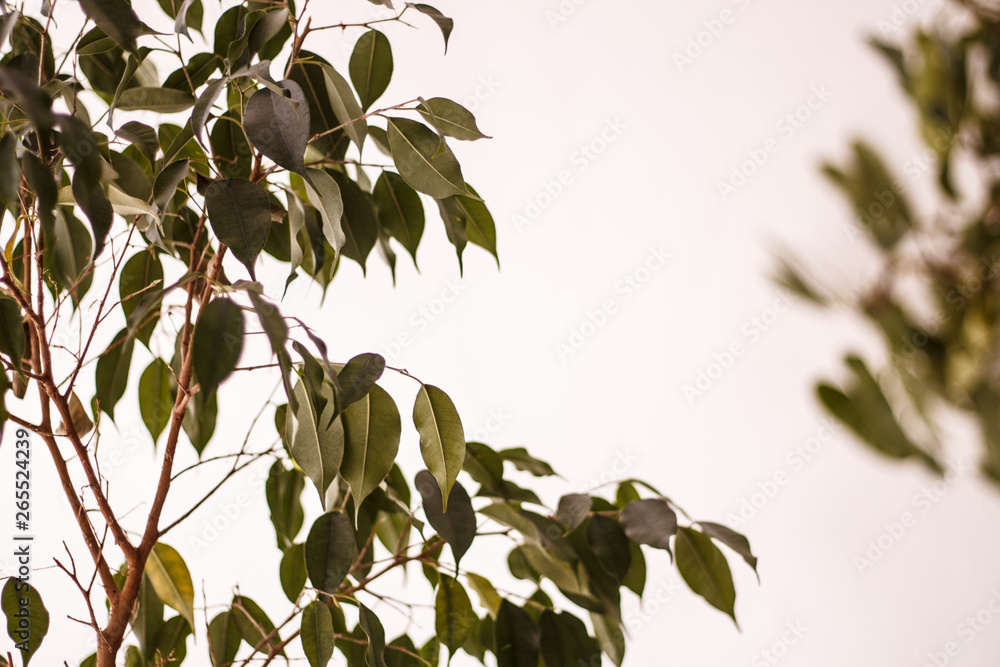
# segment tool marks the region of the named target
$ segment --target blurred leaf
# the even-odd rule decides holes
[[[708,536],[687,527],[679,527],[675,543],[677,567],[682,577],[689,587],[714,607],[729,615],[736,622],[734,608],[736,594],[729,567],[724,555],[712,542]]]

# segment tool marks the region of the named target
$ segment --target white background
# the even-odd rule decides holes
[[[854,136],[870,138],[897,173],[921,150],[913,111],[897,88],[894,73],[863,41],[886,21],[949,22],[939,4],[874,1],[669,3],[550,0],[464,3],[439,0],[438,7],[457,22],[447,57],[434,24],[418,16],[419,31],[390,25],[397,74],[382,103],[441,95],[469,105],[492,140],[455,146],[466,177],[487,201],[497,222],[501,271],[482,249],[468,248],[463,279],[436,215],[430,213],[417,273],[400,249],[397,287],[373,252],[365,281],[356,265],[346,262],[318,312],[319,289],[295,282],[283,307],[317,325],[337,360],[373,350],[452,395],[467,427],[497,448],[523,445],[557,467],[566,483],[546,485],[548,501],[614,477],[642,477],[662,489],[695,517],[722,521],[757,502],[743,529],[759,557],[761,584],[733,554],[740,633],[728,618],[685,590],[673,593],[678,578],[663,554],[651,554],[645,607],[629,594],[624,607],[632,634],[625,665],[767,665],[761,650],[774,649],[784,666],[923,666],[950,641],[960,648],[948,665],[994,665],[1000,652],[1000,617],[970,636],[958,626],[1000,591],[999,495],[976,478],[972,433],[952,424],[944,441],[970,471],[942,491],[926,513],[915,498],[936,481],[916,465],[885,462],[841,431],[801,467],[788,454],[826,431],[812,389],[820,377],[839,377],[843,353],[858,349],[877,362],[879,337],[846,314],[821,313],[798,301],[779,314],[769,310],[781,293],[768,278],[776,255],[787,246],[845,295],[871,270],[863,238],[850,239],[851,211],[817,172],[822,159],[843,160]],[[181,551],[216,612],[237,583],[247,595],[285,609],[276,578],[278,557],[258,476],[235,482],[166,540]],[[86,613],[62,573],[48,567],[64,538],[86,564],[62,495],[36,437],[36,580],[54,616],[38,665],[76,663],[93,649],[86,629],[62,617]],[[130,509],[129,526],[142,527],[155,461],[132,396],[119,405],[121,434],[104,424],[105,463],[117,508]],[[231,380],[223,387],[220,426],[205,456],[237,446],[276,379],[260,371]],[[771,137],[778,147],[737,192],[724,200],[717,185]],[[682,390],[736,341],[745,351],[703,394],[689,401]],[[907,511],[917,518],[878,562],[860,572],[857,561]],[[312,45],[342,70],[357,31],[329,31]],[[243,492],[251,499],[228,528],[205,549],[193,540]],[[556,351],[609,298],[616,309],[573,355]],[[313,0],[314,25],[364,17],[371,10],[361,1],[325,6]],[[683,68],[674,59],[725,10],[734,19]],[[640,278],[652,247],[672,254],[630,297],[616,287],[627,274]],[[808,101],[814,88],[831,94],[792,134],[778,123]],[[212,471],[203,471],[166,507],[169,518],[214,482]],[[402,377],[385,379],[407,420],[416,385]],[[421,313],[457,281],[462,291],[428,327]],[[262,272],[269,295],[278,296],[285,276],[271,263]],[[416,434],[404,431],[406,471],[416,472]],[[266,448],[274,439],[269,412],[252,442]],[[61,28],[75,33],[76,7],[60,2]],[[469,554],[470,565],[494,563],[485,541]],[[932,176],[912,181],[915,199],[928,202]],[[571,181],[556,198],[544,196],[563,170]],[[789,623],[806,630],[793,645],[781,645]],[[200,661],[207,650],[203,626],[192,650]],[[389,343],[409,333],[411,344],[393,356]],[[133,384],[150,357],[136,352]],[[593,142],[594,160],[582,159],[581,148]],[[227,262],[229,276],[242,277],[243,268]],[[424,637],[433,624],[425,622],[412,633]],[[194,460],[186,447],[179,466]]]

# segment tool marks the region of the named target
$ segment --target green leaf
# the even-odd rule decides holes
[[[388,86],[393,72],[393,61],[390,43],[387,37],[379,31],[372,29],[362,35],[355,45],[349,64],[349,74],[360,99],[362,109],[367,110],[375,100],[383,94]]]
[[[326,491],[338,473],[344,456],[344,430],[342,421],[338,419],[331,421],[335,408],[332,387],[327,383],[323,383],[322,395],[327,404],[321,414],[317,414],[313,397],[307,389],[304,382],[299,381],[293,391],[293,396],[298,405],[298,409],[294,414],[289,410],[290,439],[292,457],[313,482],[322,500],[325,496]]]
[[[567,494],[559,499],[556,515],[559,520],[571,531],[581,524],[588,515],[591,509],[592,503],[592,497],[588,494]]]
[[[455,196],[438,200],[439,211],[446,226],[449,240],[458,250],[460,262],[462,251],[467,241],[484,248],[493,255],[499,265],[496,241],[496,232],[494,220],[483,201],[466,196]],[[471,186],[467,186],[474,195],[479,196]]]
[[[174,401],[171,395],[171,372],[169,367],[163,359],[157,357],[142,373],[139,383],[139,399],[140,413],[144,423],[152,438],[154,445],[160,435],[169,423],[171,419],[174,406]]]
[[[252,279],[256,280],[254,265],[266,242],[271,225],[270,206],[267,193],[262,187],[247,180],[238,178],[213,182],[206,191],[205,198],[209,219],[214,232],[221,242],[228,246],[234,255],[248,270]]]
[[[24,329],[20,305],[13,299],[3,295],[0,299],[0,352],[8,356],[18,373],[22,373],[22,363],[25,347]]]
[[[240,124],[238,111],[232,108],[216,121],[210,133],[210,142],[213,159],[221,175],[227,178],[251,178],[253,162],[253,150]]]
[[[491,617],[495,619],[501,605],[502,599],[491,582],[486,578],[474,573],[466,572],[465,575],[469,586],[476,592],[479,597],[481,605],[487,610]]]
[[[417,193],[398,174],[388,171],[383,171],[372,190],[380,225],[407,250],[416,265],[416,252],[423,233],[425,222],[423,205]]]
[[[595,636],[600,644],[604,653],[609,657],[616,666],[620,667],[623,661],[626,647],[624,634],[621,629],[619,624],[604,614],[591,613],[590,617],[595,631]]]
[[[163,269],[157,253],[150,248],[141,251],[129,259],[122,268],[119,283],[119,297],[126,320],[130,319],[143,298],[154,291],[162,291],[164,276]],[[138,328],[134,335],[147,346],[159,319],[159,311],[154,311]]]
[[[49,628],[49,615],[38,591],[28,583],[12,577],[6,581],[0,594],[0,605],[7,619],[7,633],[10,638],[20,649],[23,667],[28,667],[31,658],[35,656]]]
[[[474,115],[461,105],[447,98],[436,97],[426,100],[417,106],[417,110],[431,125],[436,127],[446,136],[461,140],[472,141],[483,138],[491,138],[480,131],[477,126]]]
[[[367,123],[363,118],[364,113],[347,81],[331,66],[323,64],[322,69],[330,105],[337,119],[347,135],[361,150],[368,132]]]
[[[185,619],[176,616],[166,620],[159,630],[156,637],[154,651],[171,662],[182,663],[186,655],[186,638],[191,635],[191,628]]]
[[[197,392],[188,402],[182,425],[192,445],[199,455],[202,453],[214,434],[218,413],[217,393],[206,396],[204,392]]]
[[[430,17],[438,26],[442,33],[445,46],[445,53],[447,53],[449,39],[454,27],[454,20],[445,16],[438,9],[426,4],[417,4],[407,3],[407,5]]]
[[[267,88],[260,89],[250,97],[243,115],[243,126],[250,141],[258,150],[277,164],[294,173],[305,174],[304,155],[309,138],[310,110],[301,87],[290,79],[279,81],[284,97]]]
[[[446,512],[442,507],[441,494],[438,483],[434,476],[429,471],[421,471],[416,475],[415,486],[423,499],[423,509],[428,521],[435,530],[450,546],[457,566],[473,542],[476,532],[476,516],[469,497],[462,484],[455,482],[452,488],[451,503]]]
[[[124,394],[126,389],[134,343],[134,339],[128,335],[128,329],[123,329],[116,334],[108,348],[99,358],[96,367],[95,388],[95,397],[98,401],[101,409],[114,419],[114,407]]]
[[[148,659],[153,659],[155,648],[154,643],[158,633],[164,622],[164,606],[154,590],[147,574],[144,571],[140,584],[140,589],[135,608],[130,623],[138,641],[144,657]]]
[[[523,544],[518,548],[532,569],[539,574],[551,580],[562,591],[566,594],[582,594],[582,590],[577,576],[567,562],[534,544]]]
[[[369,640],[366,652],[366,659],[368,667],[386,667],[385,654],[385,636],[383,627],[377,616],[363,604],[359,603],[359,625]]]
[[[644,544],[670,552],[670,539],[675,533],[677,529],[677,515],[663,499],[639,499],[631,502],[625,506],[621,513],[619,520],[620,524],[628,538],[640,544]]]
[[[494,641],[498,667],[537,667],[540,653],[540,631],[535,622],[527,612],[505,599],[501,605],[494,627]]]
[[[193,337],[192,350],[194,371],[203,391],[208,395],[213,394],[222,381],[230,375],[236,366],[243,348],[244,329],[245,325],[242,309],[229,298],[215,298],[200,313]]]
[[[304,521],[304,512],[301,501],[301,494],[305,485],[305,475],[296,468],[285,470],[283,462],[277,460],[271,467],[265,486],[265,492],[272,523],[275,529],[279,549],[285,549],[291,545],[301,529]]]
[[[445,146],[443,151],[438,152],[441,142],[439,136],[433,131],[419,122],[403,118],[389,117],[387,131],[393,161],[400,175],[413,189],[439,199],[455,195],[469,196],[459,164],[451,150]]]
[[[557,475],[549,464],[530,455],[524,447],[518,448],[510,448],[498,451],[498,455],[505,461],[509,461],[519,470],[527,472],[537,477],[552,476]]]
[[[539,620],[541,654],[546,667],[578,667],[582,665],[601,665],[601,648],[597,641],[590,636],[585,624],[575,616],[566,612],[557,613],[547,608],[541,614]]]
[[[342,409],[360,400],[367,395],[385,370],[385,359],[380,355],[373,353],[362,353],[350,359],[338,373],[338,380],[342,391],[340,400]]]
[[[342,250],[345,256],[355,261],[365,270],[367,257],[376,243],[378,234],[378,224],[374,201],[371,195],[363,190],[353,181],[341,172],[332,172],[331,175],[338,184],[343,204],[343,230],[346,238]]]
[[[172,88],[148,87],[134,87],[123,90],[116,106],[117,110],[143,110],[164,114],[184,111],[194,106],[196,100],[190,93]]]
[[[218,78],[210,81],[194,104],[190,121],[185,129],[190,133],[189,139],[193,137],[201,143],[202,132],[210,114],[211,109],[229,81],[225,78]],[[164,154],[165,160],[169,156],[171,160],[176,152],[167,150]]]
[[[699,521],[698,524],[703,532],[712,538],[721,542],[731,549],[739,554],[744,560],[755,572],[758,576],[759,582],[759,573],[757,570],[757,559],[752,553],[748,539],[743,535],[723,525],[716,523],[703,521]]]
[[[194,617],[194,591],[192,579],[187,567],[179,553],[172,547],[161,542],[155,545],[149,555],[144,572],[152,585],[158,597],[168,606],[179,612],[188,622],[193,630],[195,626]]]
[[[248,597],[237,595],[233,597],[230,613],[230,618],[242,637],[250,646],[264,651],[275,650],[278,655],[285,655],[284,650],[278,648],[283,643],[272,622],[268,616],[258,604]]]
[[[473,610],[468,594],[458,581],[442,573],[440,577],[435,600],[435,630],[438,638],[448,649],[451,656],[463,645],[478,622],[478,618]]]
[[[334,654],[335,636],[331,612],[326,605],[318,601],[314,601],[303,609],[300,628],[301,632],[300,637],[304,653],[311,667],[326,667]]]
[[[313,523],[305,544],[306,569],[310,580],[315,588],[330,595],[334,594],[346,577],[355,559],[355,536],[351,521],[343,512],[331,511],[322,515]]]
[[[641,598],[645,587],[647,571],[645,558],[641,546],[634,541],[630,541],[629,546],[631,554],[631,565],[621,584],[632,591]]]
[[[144,157],[145,155],[151,166],[155,164],[159,146],[158,139],[155,131],[152,127],[137,121],[128,121],[115,131],[116,136],[125,139],[135,146]]]
[[[127,0],[80,0],[80,5],[85,14],[108,36],[128,51],[133,51],[137,49],[136,39],[144,33],[143,25]]]
[[[289,545],[284,551],[279,568],[279,578],[283,591],[290,602],[295,603],[304,588],[307,578],[305,554],[305,543]]]
[[[446,393],[434,386],[421,383],[413,409],[413,421],[420,436],[420,445],[422,457],[428,468],[436,479],[443,497],[443,511],[447,511],[447,505],[450,491],[464,462],[466,445],[463,427],[455,406]]]
[[[727,614],[736,622],[734,608],[736,594],[730,570],[724,555],[713,543],[709,536],[686,527],[679,527],[677,533],[675,545],[677,567],[682,577],[692,591],[704,598],[708,603]]]
[[[74,307],[79,307],[79,302],[89,289],[93,281],[93,267],[90,261],[93,248],[92,241],[86,226],[75,217],[69,209],[61,207],[55,211],[53,228],[42,227],[45,238],[45,265],[54,267],[54,278],[59,288],[69,291]]]
[[[209,624],[209,649],[213,664],[220,665],[228,664],[234,660],[241,644],[241,635],[235,624],[232,612],[224,611],[214,617]]]
[[[319,212],[323,220],[322,230],[323,236],[337,254],[346,244],[346,237],[342,223],[344,204],[340,189],[337,183],[329,173],[318,169],[309,169],[310,182],[306,182],[306,190],[309,201]]]
[[[395,403],[389,394],[377,385],[373,385],[366,395],[343,410],[344,450],[340,473],[348,484],[354,499],[356,516],[365,498],[380,485],[392,469],[398,450],[401,434],[401,419]]]
[[[190,161],[185,158],[171,163],[163,168],[155,179],[153,191],[153,202],[160,210],[164,209],[177,192],[180,185],[188,174]]]

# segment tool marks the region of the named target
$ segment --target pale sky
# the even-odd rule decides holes
[[[942,484],[915,464],[888,463],[827,422],[812,393],[819,377],[839,379],[844,352],[857,349],[877,368],[882,340],[848,313],[822,313],[781,293],[768,278],[776,252],[788,247],[845,294],[871,269],[872,254],[850,231],[850,209],[817,172],[822,159],[843,160],[854,136],[870,139],[900,176],[923,152],[913,116],[888,66],[863,42],[866,34],[904,35],[892,25],[949,20],[938,2],[860,0],[832,3],[750,0],[697,3],[612,3],[607,0],[435,1],[456,23],[447,57],[433,23],[386,27],[395,53],[396,75],[383,102],[444,95],[470,107],[490,140],[455,146],[466,177],[486,200],[496,220],[501,268],[479,247],[466,249],[464,279],[435,213],[429,213],[418,273],[401,250],[397,286],[373,252],[366,280],[353,262],[344,263],[319,312],[319,291],[301,279],[292,285],[283,310],[303,317],[324,333],[334,360],[371,350],[450,393],[469,433],[497,448],[523,446],[551,462],[567,481],[545,485],[548,502],[601,481],[636,476],[650,481],[697,518],[728,523],[737,517],[758,558],[761,581],[732,553],[740,628],[683,587],[664,554],[647,553],[649,572],[645,602],[625,594],[624,613],[632,635],[625,666],[925,667],[952,643],[946,665],[991,667],[1000,653],[1000,614],[1000,543],[1000,492],[978,480],[972,431],[959,422],[946,424],[957,476]],[[259,476],[234,482],[165,540],[181,551],[212,605],[227,602],[236,583],[254,599],[286,605],[276,578],[278,559]],[[122,462],[106,466],[119,508],[143,503],[151,489],[130,481],[152,470],[153,460],[133,396],[121,402],[120,437],[108,424],[102,449]],[[36,567],[43,567],[76,532],[36,437]],[[248,422],[274,386],[275,377],[258,372],[223,385],[221,411],[229,410],[205,456],[241,442]],[[37,665],[80,659],[93,650],[87,629],[57,616]],[[61,572],[50,569],[36,573],[42,594],[83,611]],[[206,547],[194,541],[244,493],[249,499],[227,529]],[[358,33],[330,34],[319,50],[341,68]],[[361,0],[324,5],[328,23],[374,12]],[[384,382],[407,419],[416,385],[393,376]],[[485,541],[474,546],[466,562],[488,576],[496,561]],[[417,440],[411,427],[401,444],[410,479],[417,470]],[[269,295],[279,296],[285,276],[272,263],[260,271]],[[207,665],[204,628],[198,638],[186,665]],[[931,174],[911,180],[916,201],[926,203]],[[275,436],[268,415],[255,441],[265,448]],[[214,482],[205,471],[183,493],[196,493]],[[890,547],[875,562],[863,563],[879,540]],[[149,359],[136,355],[133,384]],[[140,527],[145,517],[140,505],[131,518]],[[462,653],[453,665],[474,664]],[[194,460],[188,447],[179,464]]]

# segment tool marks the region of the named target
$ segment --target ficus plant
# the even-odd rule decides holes
[[[530,485],[555,471],[522,448],[498,450],[466,439],[461,420],[447,393],[372,353],[336,361],[310,323],[282,315],[280,301],[291,280],[312,280],[324,291],[347,259],[365,268],[375,247],[394,274],[399,247],[415,259],[432,200],[460,262],[469,243],[496,255],[496,229],[487,207],[464,177],[451,145],[485,138],[469,110],[442,96],[381,103],[393,72],[393,53],[386,32],[398,24],[437,24],[446,48],[454,22],[432,6],[378,0],[376,17],[352,23],[330,20],[331,6],[287,1],[224,3],[213,27],[200,0],[163,0],[136,10],[127,0],[78,0],[86,20],[69,38],[53,31],[63,0],[49,0],[33,13],[1,1],[0,118],[0,352],[3,425],[15,451],[32,435],[43,443],[80,531],[81,548],[53,561],[81,595],[54,603],[20,571],[3,584],[2,605],[15,649],[3,661],[24,666],[69,618],[93,628],[97,651],[81,665],[266,665],[303,656],[312,667],[329,664],[337,650],[349,666],[436,665],[462,651],[486,664],[559,667],[622,662],[625,646],[621,609],[623,589],[642,596],[646,567],[643,546],[664,552],[693,591],[734,619],[735,589],[722,544],[757,569],[746,538],[716,523],[694,520],[647,482],[621,481],[609,496],[568,493],[548,507]],[[196,600],[194,581],[226,572],[201,572],[169,543],[169,533],[250,465],[269,462],[265,493],[281,567],[271,572],[288,601],[254,601],[254,582],[234,582],[231,600]],[[273,374],[282,397],[261,408],[278,433],[274,437],[214,438],[221,392],[235,389],[231,379],[252,370]],[[101,439],[114,436],[124,396],[135,396],[160,471],[150,480],[107,479],[96,458]],[[400,594],[386,574],[416,572],[434,589],[429,635],[391,637],[379,616]],[[199,498],[173,496],[177,478],[209,461],[230,466]],[[485,541],[506,552],[510,573],[463,571],[463,555]],[[111,490],[122,483],[150,489],[142,512],[124,512],[111,501]],[[387,371],[413,380],[413,395],[395,398],[378,383]],[[351,52],[346,73],[336,70],[320,51],[342,41]],[[404,472],[396,462],[401,446],[418,448],[426,469]],[[399,398],[407,400],[419,442],[403,443]],[[243,345],[252,334],[268,342],[268,356],[247,360]],[[174,465],[179,447],[193,447],[200,462],[181,471]],[[55,341],[71,325],[82,332],[76,347]],[[262,264],[278,282],[258,281]],[[28,463],[17,457],[14,464],[29,478]]]
[[[847,354],[845,382],[822,381],[817,389],[821,403],[873,450],[896,460],[916,460],[938,475],[959,452],[942,435],[942,417],[965,417],[979,430],[979,468],[984,479],[1000,486],[1000,290],[1000,181],[995,167],[1000,150],[1000,109],[995,102],[1000,90],[1000,14],[994,6],[974,0],[958,0],[944,4],[934,29],[917,28],[907,36],[900,27],[885,32],[871,44],[888,61],[913,108],[924,148],[900,165],[888,165],[869,143],[856,140],[846,165],[824,164],[823,171],[846,197],[854,216],[843,228],[850,241],[875,252],[874,277],[852,287],[852,294],[826,286],[790,261],[783,267],[780,280],[821,307],[840,306],[858,315],[880,333],[885,345],[885,361],[873,372],[858,353]],[[921,211],[912,199],[917,189],[934,198],[934,206]]]

